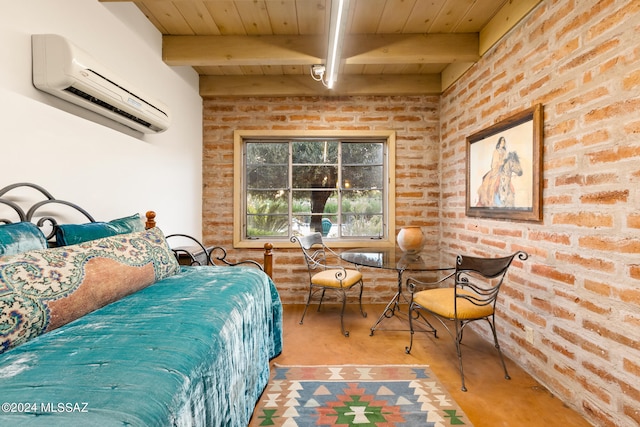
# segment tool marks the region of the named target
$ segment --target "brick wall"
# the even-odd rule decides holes
[[[203,207],[203,239],[209,244],[214,243],[228,247],[232,246],[233,212],[233,133],[235,129],[284,130],[394,130],[396,135],[396,224],[398,228],[408,224],[422,226],[431,246],[437,246],[439,237],[439,97],[414,96],[410,97],[355,97],[333,98],[304,97],[300,98],[204,98]],[[301,303],[305,301],[308,287],[308,274],[299,250],[275,249],[274,254],[274,278],[284,303]],[[366,291],[362,299],[368,302],[387,302],[396,290],[397,277],[395,273],[369,269],[366,273]],[[231,250],[229,256],[247,256],[246,250],[240,255]],[[259,258],[261,252],[256,250],[248,256]]]
[[[640,425],[640,194],[638,187],[640,176],[640,1],[544,1],[442,97],[441,109],[442,179],[442,247],[450,250],[492,255],[523,249],[532,254],[529,260],[513,269],[500,303],[498,325],[506,352],[568,404],[575,407],[597,426]],[[465,137],[537,103],[544,104],[544,222],[539,224],[465,218],[464,210],[464,188]],[[526,340],[526,328],[534,329],[533,344]]]

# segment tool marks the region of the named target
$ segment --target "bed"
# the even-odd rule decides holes
[[[31,184],[16,184],[0,189],[0,206],[16,212],[17,219],[7,219],[0,214],[0,229],[11,224],[20,224],[32,230],[28,223],[43,229],[44,242],[15,242],[0,233],[0,246],[5,250],[0,260],[0,425],[55,426],[246,426],[269,377],[269,361],[282,351],[282,307],[275,285],[260,263],[229,262],[223,255],[224,266],[215,266],[211,248],[204,248],[208,265],[178,265],[176,254],[159,228],[154,226],[155,215],[148,215],[146,221],[133,215],[112,221],[123,228],[116,233],[108,226],[107,236],[92,238],[105,231],[99,228],[113,223],[95,221],[90,214],[74,204],[56,199],[41,187]],[[20,198],[10,198],[10,192],[24,187],[42,193],[45,199],[26,209],[19,206]],[[63,223],[49,215],[53,205],[62,205],[80,213],[87,223]],[[74,274],[61,272],[65,264],[82,265]],[[92,237],[77,244],[74,227],[81,229],[81,238]],[[64,290],[72,275],[79,284]],[[36,215],[44,208],[46,215]]]

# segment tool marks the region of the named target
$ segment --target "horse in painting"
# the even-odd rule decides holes
[[[522,176],[523,172],[517,152],[509,152],[499,169],[497,174],[487,173],[483,176],[482,182],[478,189],[478,198],[477,207],[505,207],[507,208],[514,207],[515,190],[511,181],[513,175]]]

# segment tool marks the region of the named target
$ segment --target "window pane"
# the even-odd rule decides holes
[[[337,190],[327,191],[322,190],[318,191],[306,191],[293,190],[293,199],[292,212],[295,213],[305,214],[316,213],[337,213]]]
[[[342,213],[357,213],[378,214],[382,214],[383,198],[383,194],[381,190],[359,191],[360,190],[351,191],[343,190],[342,207]]]
[[[335,238],[339,237],[338,219],[336,215],[324,215],[322,221],[322,236],[330,238]]]
[[[288,180],[288,143],[261,142],[249,142],[246,146],[246,189],[286,189]]]
[[[338,175],[338,170],[337,166],[334,165],[330,166],[293,166],[292,174],[293,176],[293,188],[326,188],[335,189]]]
[[[248,189],[286,189],[288,180],[288,165],[251,165],[247,170],[247,175],[246,180]]]
[[[384,223],[382,214],[383,200],[383,192],[379,190],[363,191],[356,190],[350,191],[344,190],[342,201],[342,221],[343,223],[342,232],[344,236],[353,237],[378,237],[383,235],[383,229]]]
[[[376,143],[350,143],[346,142],[342,144],[342,159],[344,164],[383,164],[383,158],[384,148],[383,143],[378,142]]]
[[[293,215],[292,220],[292,234],[300,236],[301,235],[305,235],[310,233],[310,229],[309,225],[310,221],[310,215]]]
[[[259,237],[276,236],[287,236],[289,227],[288,214],[288,199],[285,191],[265,191],[249,190],[246,195],[247,205],[247,219],[246,236],[254,238]]]
[[[293,164],[316,164],[337,163],[339,142],[337,141],[297,141],[292,143],[292,148]]]
[[[288,215],[247,215],[247,237],[257,238],[258,237],[286,237],[289,233],[289,222]]]
[[[293,202],[292,211],[300,223],[311,231],[322,232],[322,219],[325,213],[337,213],[337,199],[338,193],[335,189],[332,191],[326,191],[322,190],[314,191],[293,191]],[[332,218],[336,219],[335,214]]]
[[[292,193],[292,212],[295,214],[311,214],[311,200],[309,191],[298,191],[294,190]]]
[[[292,223],[292,229],[293,235],[305,235],[314,232],[321,232],[324,237],[338,237],[338,220],[336,215],[321,216],[311,215],[294,215]],[[313,226],[311,222],[312,218],[315,220]]]
[[[247,164],[282,164],[286,165],[288,162],[288,142],[247,142],[246,147]]]
[[[384,177],[382,164],[379,166],[352,166],[344,167],[342,179],[344,188],[359,189],[382,189]]]
[[[383,236],[383,220],[382,215],[369,215],[347,214],[342,215],[342,235],[346,237],[379,237]]]
[[[272,214],[276,213],[281,214],[288,214],[288,202],[285,191],[281,190],[277,191],[263,191],[247,191],[247,214]]]

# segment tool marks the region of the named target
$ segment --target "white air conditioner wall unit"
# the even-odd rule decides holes
[[[32,35],[33,75],[33,83],[36,88],[100,114],[143,133],[155,133],[165,131],[170,123],[170,112],[165,105],[145,95],[139,90],[115,75],[97,62],[89,55],[72,44],[62,36],[51,34]]]

